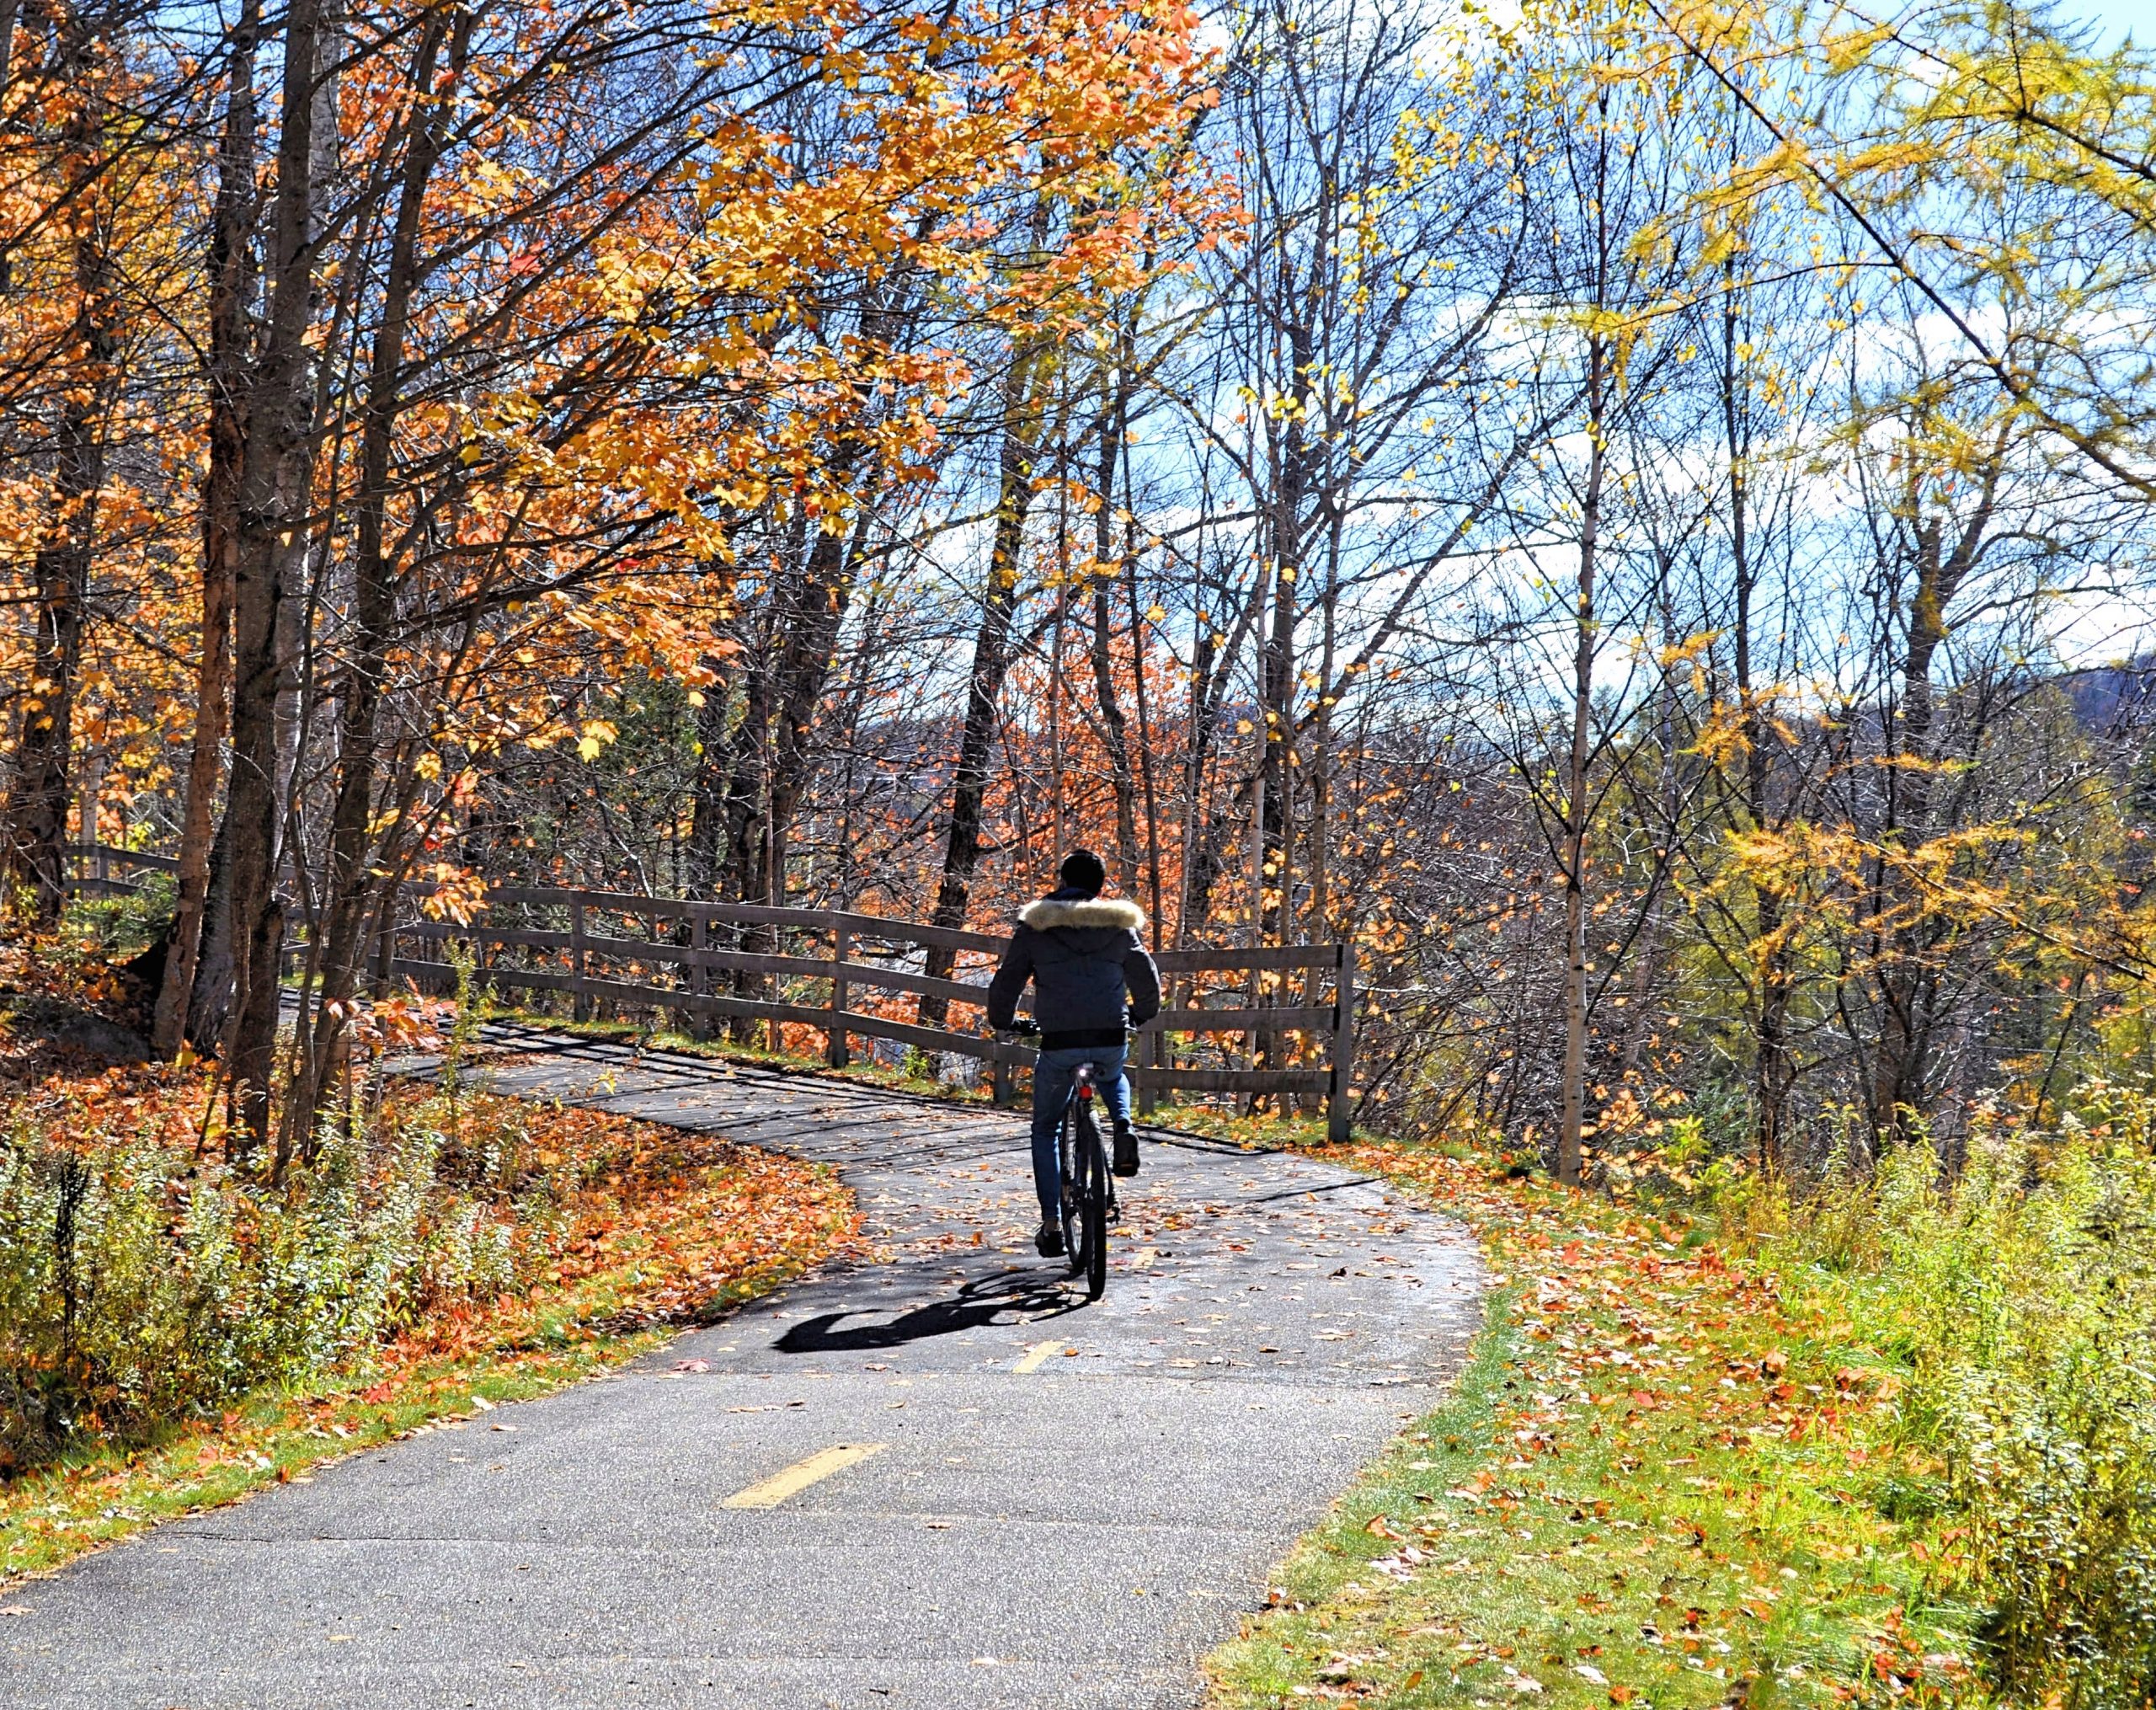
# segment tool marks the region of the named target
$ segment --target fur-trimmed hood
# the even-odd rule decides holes
[[[1039,932],[1065,928],[1103,928],[1124,931],[1143,931],[1147,921],[1144,911],[1133,902],[1120,899],[1060,900],[1052,897],[1033,901],[1022,911],[1018,918],[1026,926]]]

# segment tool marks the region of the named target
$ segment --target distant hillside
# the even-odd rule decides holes
[[[2156,724],[2156,656],[2144,656],[2129,662],[2090,668],[2069,673],[2064,679],[2076,715],[2084,725],[2104,735],[2121,735],[2145,730]]]

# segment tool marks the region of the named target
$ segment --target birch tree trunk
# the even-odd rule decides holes
[[[304,522],[313,458],[313,398],[307,342],[314,304],[312,148],[321,0],[294,0],[286,14],[280,80],[283,97],[275,188],[270,207],[268,316],[255,371],[239,497],[234,562],[232,756],[226,812],[234,996],[226,1050],[234,1147],[243,1152],[264,1144],[269,1136],[283,920],[275,890],[281,803],[277,790],[277,708],[281,685],[278,643],[286,547]]]

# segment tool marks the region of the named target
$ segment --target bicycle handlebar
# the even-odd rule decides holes
[[[1043,1030],[1038,1023],[1030,1018],[1017,1018],[1009,1029],[998,1030],[1017,1039],[1037,1040],[1042,1037]],[[1139,1029],[1126,1019],[1124,1028],[1126,1045],[1138,1036]]]

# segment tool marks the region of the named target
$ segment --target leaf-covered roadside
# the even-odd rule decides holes
[[[1498,1282],[1489,1325],[1452,1403],[1396,1445],[1280,1571],[1269,1609],[1214,1658],[1215,1710],[1331,1699],[1403,1707],[1529,1702],[1553,1706],[1768,1706],[1940,1700],[1982,1694],[1971,1665],[1970,1611],[1930,1595],[1928,1564],[1955,1546],[1951,1528],[1893,1520],[1896,1492],[1929,1471],[1893,1445],[1894,1362],[1828,1300],[1796,1291],[1764,1264],[1731,1259],[1678,1215],[1662,1218],[1565,1194],[1436,1152],[1365,1146],[1351,1161],[1412,1187],[1475,1226]]]
[[[457,1102],[452,1166],[547,1172],[557,1183],[553,1217],[516,1230],[515,1239],[531,1242],[510,1291],[414,1294],[420,1314],[339,1360],[253,1386],[222,1404],[129,1431],[79,1429],[56,1456],[0,1483],[0,1578],[42,1571],[163,1520],[231,1500],[326,1460],[419,1429],[454,1428],[496,1403],[532,1397],[622,1363],[672,1333],[784,1282],[851,1238],[856,1222],[851,1196],[827,1170],[744,1146],[598,1113],[467,1096]],[[501,1156],[512,1145],[525,1156],[522,1165]]]

